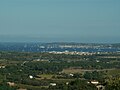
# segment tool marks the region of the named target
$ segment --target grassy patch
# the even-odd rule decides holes
[[[44,88],[48,88],[48,86],[35,86],[22,84],[18,84],[15,86],[22,88],[30,90],[44,90]]]
[[[37,79],[53,79],[51,78],[55,75],[51,74],[43,74],[39,75],[37,75],[37,76],[41,77]]]
[[[120,69],[115,69],[113,70],[109,70],[107,73],[107,75],[112,75],[112,76],[116,75],[120,75]]]

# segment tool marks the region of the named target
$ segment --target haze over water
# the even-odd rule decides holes
[[[119,43],[120,41],[120,0],[0,0],[0,42],[76,42],[95,43]]]

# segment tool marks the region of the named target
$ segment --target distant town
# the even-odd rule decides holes
[[[0,50],[9,51],[13,51],[28,52],[43,52],[58,53],[69,53],[69,51],[72,55],[72,53],[75,54],[73,53],[80,54],[89,53],[104,52],[120,52],[120,46],[119,42],[118,44],[104,44],[88,43],[0,43]],[[80,53],[77,52],[82,52]]]

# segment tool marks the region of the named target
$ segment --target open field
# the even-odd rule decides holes
[[[17,84],[16,87],[19,87],[25,89],[23,88],[27,89],[26,88],[29,90],[45,90],[42,88],[48,88],[50,86],[35,86],[22,84]]]
[[[78,73],[85,74],[83,73],[87,72],[100,71],[115,71],[117,70],[113,68],[114,69],[85,69],[73,68],[66,68],[68,69],[63,69],[62,73],[70,74],[71,73]],[[119,71],[118,69],[117,71]],[[113,72],[111,72],[111,73],[112,73]]]
[[[107,74],[112,76],[119,75],[120,75],[120,69],[115,69],[113,70],[108,70]]]
[[[37,78],[38,80],[47,79],[53,79],[51,78],[55,75],[51,74],[42,74],[40,75],[36,75],[41,78]]]

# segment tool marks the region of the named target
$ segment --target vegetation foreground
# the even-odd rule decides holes
[[[98,53],[91,55],[81,55],[61,54],[45,53],[15,52],[0,52],[0,90],[120,90],[120,54],[119,52],[111,53]]]

